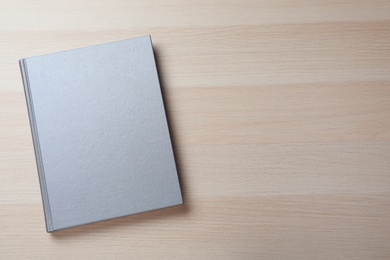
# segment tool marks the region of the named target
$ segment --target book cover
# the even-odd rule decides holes
[[[150,36],[136,38],[23,59],[19,61],[21,69],[29,116],[46,222],[46,228],[48,232],[172,206],[183,204],[175,162]]]

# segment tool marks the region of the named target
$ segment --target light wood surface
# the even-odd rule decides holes
[[[358,1],[354,0],[198,1],[120,1],[78,0],[56,1],[0,1],[0,259],[30,258],[43,259],[346,259],[390,259],[390,0]],[[185,206],[177,207],[85,226],[52,234],[45,233],[43,212],[27,112],[18,64],[19,58],[43,54],[138,36],[152,34],[184,194]]]

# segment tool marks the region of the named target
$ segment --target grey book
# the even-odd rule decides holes
[[[85,224],[182,204],[182,198],[158,76],[150,36],[135,38],[51,54],[21,59],[20,64],[29,115],[47,230],[49,232]]]

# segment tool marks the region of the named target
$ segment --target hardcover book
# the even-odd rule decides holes
[[[182,204],[182,198],[158,76],[150,36],[125,40],[51,54],[21,59],[20,63],[30,122],[46,223],[46,228],[48,232],[148,211]]]

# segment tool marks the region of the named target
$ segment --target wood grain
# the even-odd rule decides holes
[[[32,258],[47,259],[266,259],[390,259],[390,2],[386,0],[360,1],[345,0],[237,1],[181,1],[177,0],[163,1],[93,1],[89,0],[49,1],[0,1],[0,259]],[[44,220],[27,112],[18,64],[20,58],[43,54],[138,36],[152,34],[185,201],[183,206],[113,220],[49,234],[45,233]]]

